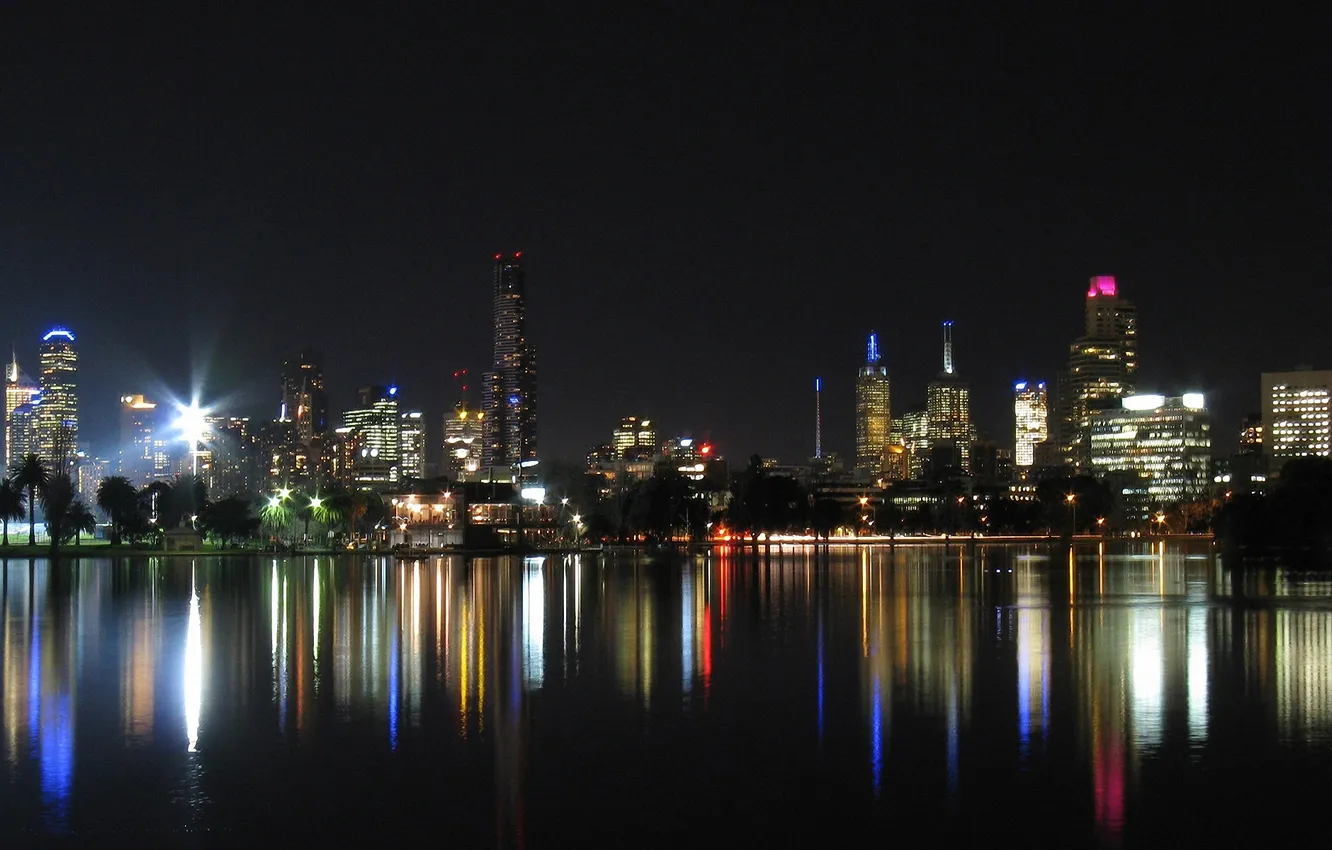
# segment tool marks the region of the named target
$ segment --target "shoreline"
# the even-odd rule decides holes
[[[890,548],[900,546],[1009,545],[1022,544],[1063,545],[1115,542],[1216,541],[1212,534],[1167,534],[1136,538],[1098,535],[1056,536],[1047,535],[937,536],[916,536],[861,538],[836,538],[828,540],[788,539],[660,543],[608,543],[594,547],[555,547],[546,549],[464,548],[459,547],[397,551],[391,550],[303,549],[276,552],[264,549],[238,548],[169,551],[98,543],[90,545],[61,547],[55,557],[60,560],[92,558],[153,557],[169,558],[226,557],[336,557],[357,555],[405,560],[448,555],[484,556],[522,555],[527,556],[582,554],[700,554],[718,550],[801,550],[811,548]],[[0,560],[51,559],[49,545],[0,547]]]

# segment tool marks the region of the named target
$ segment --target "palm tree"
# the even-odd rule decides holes
[[[138,508],[138,494],[128,479],[122,476],[111,476],[103,479],[99,484],[96,497],[96,504],[106,513],[112,524],[112,543],[116,545],[120,542],[124,524]]]
[[[25,495],[21,486],[17,484],[12,477],[7,476],[0,480],[0,520],[3,524],[3,547],[9,547],[8,532],[8,521],[23,518],[25,505]]]
[[[76,500],[70,506],[66,515],[66,524],[68,529],[74,531],[74,540],[77,547],[80,543],[80,533],[94,533],[96,528],[96,517],[81,500]]]
[[[13,471],[14,480],[22,488],[27,490],[27,504],[29,516],[29,546],[35,546],[35,510],[38,499],[38,491],[46,488],[50,476],[47,468],[37,454],[29,453],[18,463]]]
[[[75,491],[69,476],[62,472],[51,476],[42,494],[43,509],[50,541],[51,553],[53,557],[57,554],[61,542],[69,535],[74,517],[72,511],[75,505],[80,504],[75,497]]]

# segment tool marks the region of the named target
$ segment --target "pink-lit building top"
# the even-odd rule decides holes
[[[1090,285],[1087,294],[1087,298],[1093,298],[1098,296],[1113,297],[1117,295],[1116,282],[1114,276],[1095,276],[1090,279]]]

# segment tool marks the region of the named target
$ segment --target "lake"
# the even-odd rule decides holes
[[[1332,580],[1283,572],[1230,572],[1205,542],[1136,542],[1114,544],[848,547],[726,551],[685,559],[613,556],[382,558],[94,558],[77,561],[8,560],[3,571],[0,845],[155,846],[305,840],[337,845],[411,838],[462,847],[811,845],[939,839],[989,845],[1112,846],[1293,841],[1321,825],[1332,762]]]

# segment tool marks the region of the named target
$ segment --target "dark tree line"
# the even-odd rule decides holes
[[[1270,550],[1326,563],[1332,553],[1332,460],[1319,457],[1290,459],[1282,468],[1280,476],[1268,495],[1246,494],[1227,501],[1213,517],[1213,529],[1219,541],[1225,546],[1257,551]]]

